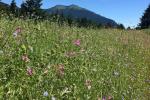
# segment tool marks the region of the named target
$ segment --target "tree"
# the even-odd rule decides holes
[[[141,21],[139,25],[139,26],[141,29],[148,28],[150,27],[150,4],[147,9],[145,11],[140,21]]]
[[[43,14],[41,7],[42,3],[41,4],[42,0],[27,0],[21,4],[21,12],[31,18],[36,18],[42,16]]]
[[[16,16],[17,14],[17,8],[15,0],[12,0],[12,1],[9,8],[10,8],[10,12]]]
[[[107,23],[105,26],[105,28],[112,28],[113,27],[111,23]]]
[[[127,26],[127,30],[131,30],[131,29],[130,25],[128,28]]]
[[[20,15],[26,17],[27,15],[27,10],[26,3],[24,2],[21,4]]]
[[[120,24],[116,27],[119,29],[125,29],[125,28],[123,24]]]
[[[71,15],[70,15],[68,16],[67,17],[67,22],[70,27],[73,25],[73,19]]]

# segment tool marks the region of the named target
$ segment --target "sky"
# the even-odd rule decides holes
[[[114,20],[118,23],[122,23],[123,24],[127,27],[129,26],[132,27],[136,27],[139,22],[141,17],[143,14],[145,10],[148,6],[150,4],[150,0],[43,0],[42,4],[43,2],[42,8],[48,8],[52,7],[56,5],[69,5],[74,4],[87,9],[92,11],[98,14],[103,16]],[[17,5],[20,6],[20,4],[24,1],[22,0],[16,0]],[[0,0],[3,2],[10,4],[10,2],[13,0]]]

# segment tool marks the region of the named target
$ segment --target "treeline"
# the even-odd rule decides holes
[[[58,23],[58,25],[62,26],[62,25],[67,24],[71,27],[72,26],[83,27],[102,28],[112,28],[125,29],[124,25],[123,24],[119,24],[116,26],[115,27],[113,26],[109,23],[105,24],[106,25],[96,23],[96,22],[89,20],[86,18],[74,18],[71,16],[64,16],[62,12],[62,14],[58,13],[50,14],[46,13],[43,9],[41,9],[42,4],[42,0],[29,0],[23,1],[20,7],[21,8],[17,7],[15,0],[12,0],[11,4],[4,7],[1,6],[1,12],[3,9],[4,13],[6,13],[9,18],[9,19],[13,19],[15,17],[23,19],[32,19],[36,21],[47,20],[53,21]]]
[[[150,28],[150,3],[147,9],[146,9],[143,15],[140,20],[140,22],[137,28],[138,29],[143,29]]]

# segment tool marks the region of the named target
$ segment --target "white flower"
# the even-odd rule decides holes
[[[92,71],[95,72],[98,70],[95,68],[93,68]]]
[[[48,92],[46,90],[43,95],[46,96],[48,96]]]
[[[92,89],[91,88],[91,86],[87,86],[88,90]]]
[[[53,95],[51,99],[52,100],[56,100],[56,99]]]
[[[113,72],[114,76],[119,76],[119,72],[115,71],[114,70],[114,74]]]
[[[18,33],[16,32],[14,32],[13,35],[15,37],[17,37]]]

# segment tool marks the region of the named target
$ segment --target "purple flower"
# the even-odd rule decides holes
[[[104,96],[103,95],[102,100],[106,100],[106,97]]]
[[[33,72],[32,68],[28,68],[27,71],[27,73],[30,77],[33,73]]]
[[[79,39],[76,40],[72,43],[77,46],[80,46],[81,43]]]

